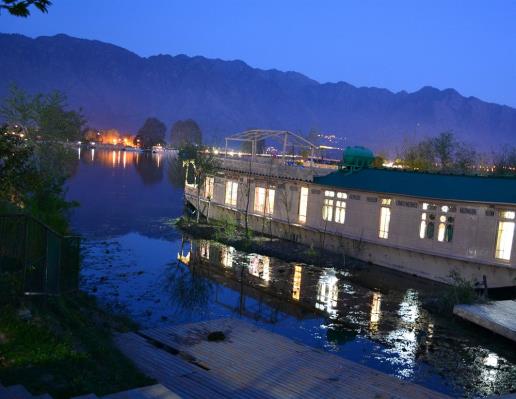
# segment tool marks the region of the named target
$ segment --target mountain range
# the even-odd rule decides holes
[[[55,36],[32,38],[16,34],[0,34],[0,99],[7,95],[10,84],[14,83],[30,92],[47,92],[56,89],[66,93],[70,107],[81,107],[91,127],[102,129],[116,128],[133,134],[149,116],[157,117],[169,127],[177,120],[191,118],[198,122],[208,143],[222,143],[224,136],[250,128],[283,129],[305,134],[312,129],[346,139],[347,144],[359,144],[378,149],[391,149],[406,139],[428,136],[451,130],[461,139],[483,149],[515,143],[516,134],[516,108],[486,102],[474,97],[464,97],[453,89],[440,90],[428,86],[412,93],[401,91],[395,93],[385,89],[370,87],[356,87],[345,82],[331,83],[320,83],[299,73],[256,69],[241,61],[228,61],[181,55],[158,55],[145,58],[118,46],[94,40],[80,39],[61,34]]]

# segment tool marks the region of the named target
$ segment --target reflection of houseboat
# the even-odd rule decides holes
[[[287,157],[259,157],[255,155],[256,142],[272,135],[285,135],[285,143],[290,132],[250,131],[234,136],[234,140],[251,141],[253,152],[250,159],[222,158],[219,172],[207,178],[202,191],[201,213],[205,214],[209,211],[211,219],[220,220],[232,219],[243,224],[247,212],[249,228],[261,232],[266,221],[268,234],[345,254],[361,260],[441,282],[452,282],[452,273],[479,284],[486,280],[488,288],[516,286],[516,179],[473,176],[449,175],[370,168],[372,153],[364,148],[347,148],[340,170],[287,165]],[[197,184],[187,175],[186,198],[194,208],[197,204]],[[308,142],[313,154],[314,146]]]
[[[164,147],[162,147],[162,146],[158,144],[159,145],[153,146],[152,147],[152,152],[155,153],[160,153],[164,152]]]

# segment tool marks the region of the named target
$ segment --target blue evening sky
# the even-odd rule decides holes
[[[298,71],[321,82],[345,81],[354,85],[384,87],[394,91],[415,91],[427,84],[443,89],[453,87],[463,94],[516,107],[516,0],[376,0],[312,0],[180,0],[55,0],[47,16],[35,11],[29,19],[16,18],[4,13],[0,16],[0,32],[25,34],[32,37],[62,33],[83,38],[96,39],[119,45],[145,57],[159,53],[197,55],[225,59],[240,59],[255,67]]]

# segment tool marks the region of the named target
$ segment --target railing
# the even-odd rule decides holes
[[[19,289],[24,294],[58,294],[77,290],[79,281],[80,257],[80,237],[74,236],[63,236],[34,218],[23,214],[11,214],[7,215],[0,215],[0,273],[16,276],[19,282]]]
[[[335,168],[321,168],[314,166],[309,166],[285,163],[283,159],[279,158],[259,158],[251,159],[219,158],[221,168],[234,171],[259,175],[307,181],[313,181],[314,176],[322,176],[333,172]]]

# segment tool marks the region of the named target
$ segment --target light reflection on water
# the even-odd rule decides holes
[[[430,315],[422,306],[426,294],[435,287],[407,277],[397,278],[389,272],[322,268],[296,263],[288,263],[262,255],[242,253],[231,247],[208,241],[185,238],[166,222],[182,213],[183,192],[177,185],[177,172],[170,173],[170,156],[157,154],[91,150],[82,150],[79,168],[69,184],[69,197],[81,201],[81,207],[73,214],[73,226],[84,235],[83,287],[113,309],[126,311],[144,327],[196,321],[221,317],[239,317],[308,345],[323,349],[399,377],[451,394],[482,395],[507,392],[516,389],[516,356],[509,345],[457,321]]]

